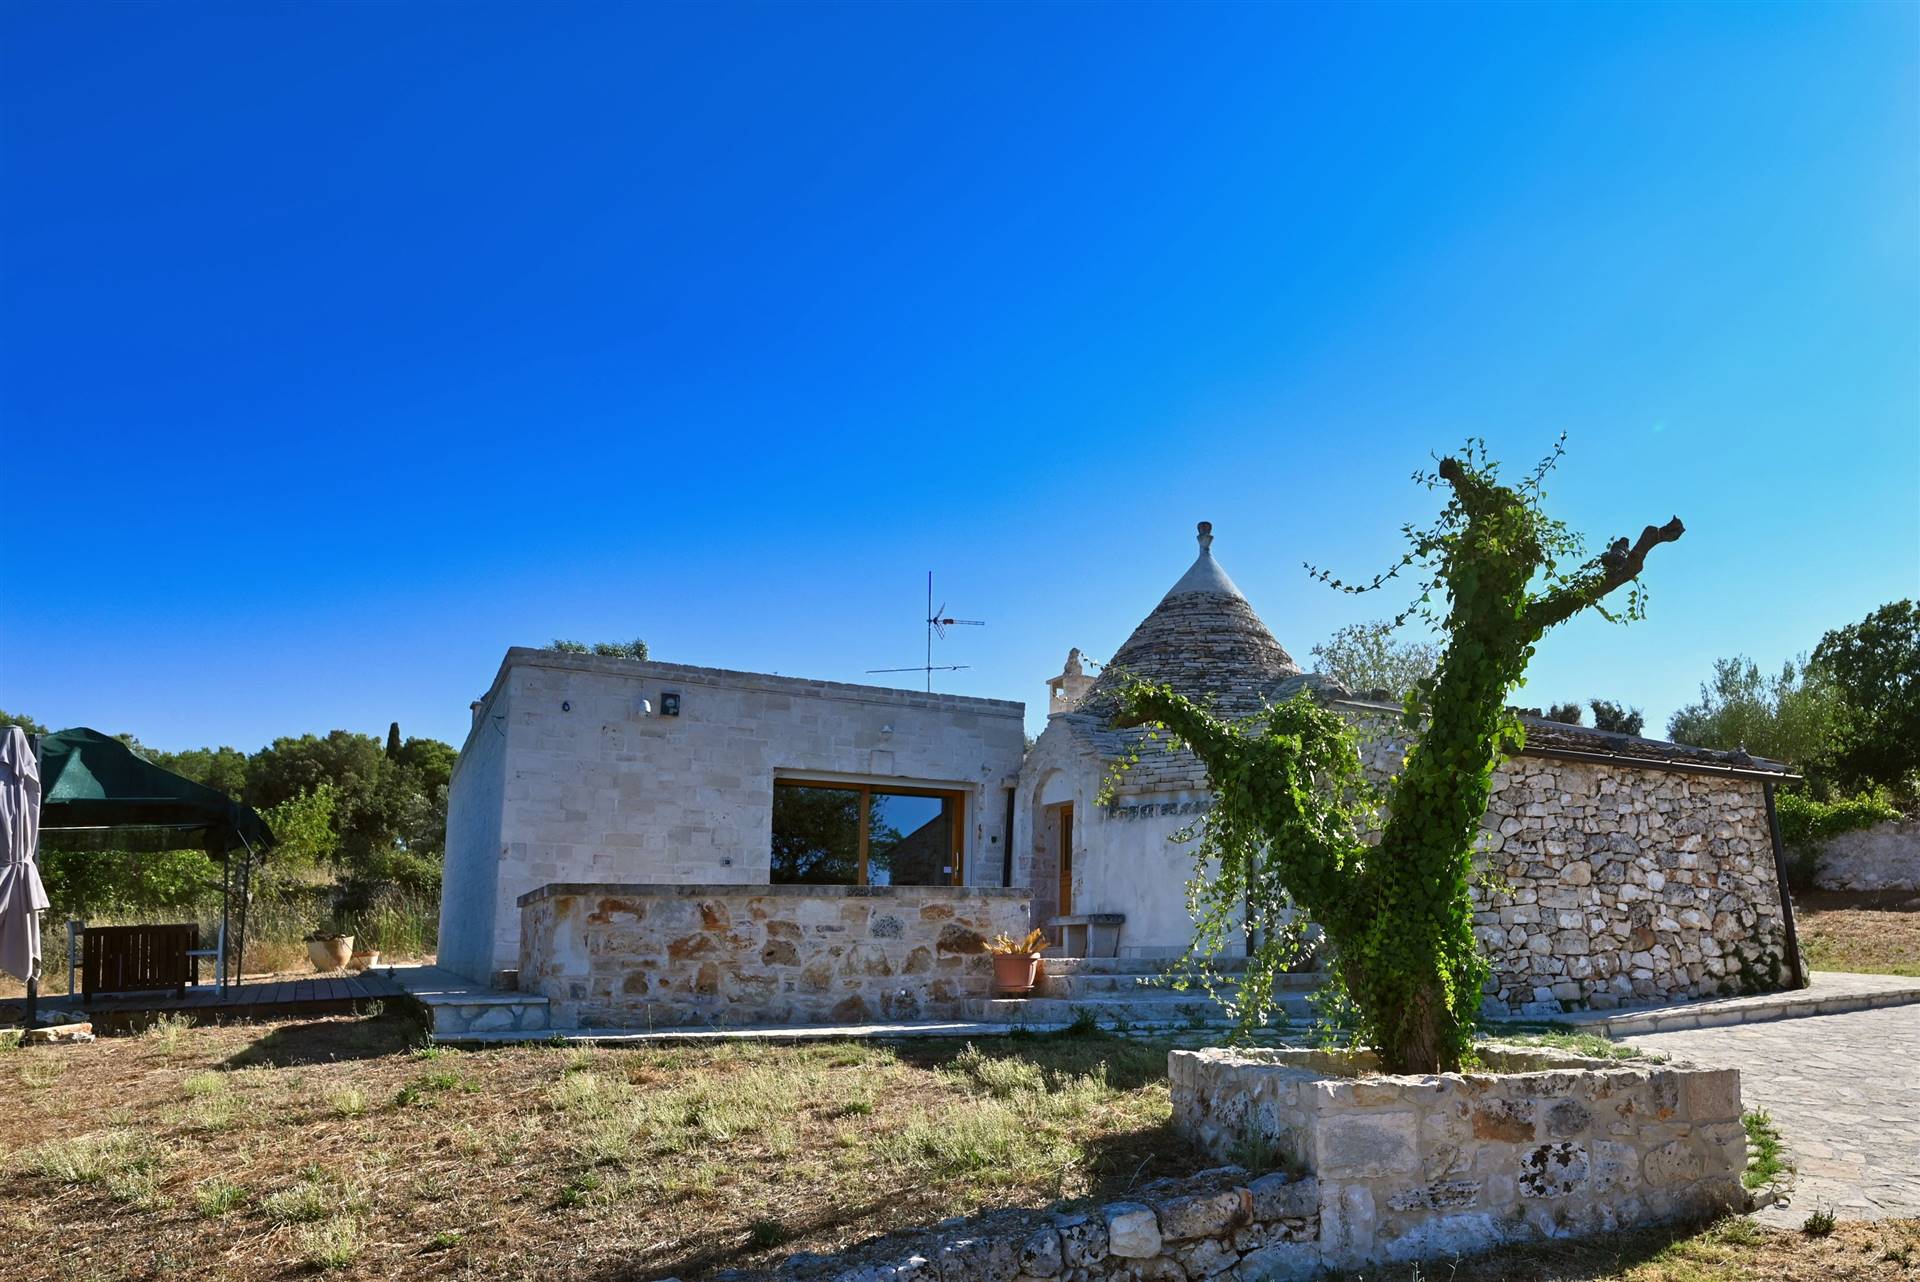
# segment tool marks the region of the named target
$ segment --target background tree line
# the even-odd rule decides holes
[[[1920,814],[1920,604],[1907,599],[1883,605],[1858,622],[1825,632],[1814,647],[1769,673],[1744,654],[1718,660],[1696,699],[1670,716],[1665,733],[1674,743],[1739,752],[1786,763],[1802,778],[1781,790],[1778,806],[1784,835],[1795,856],[1794,880],[1809,885],[1815,870],[1816,846],[1824,838],[1905,814]],[[1345,626],[1313,651],[1318,668],[1360,694],[1377,694],[1398,702],[1432,675],[1439,653],[1432,643],[1395,638],[1392,625],[1376,622]],[[1563,723],[1582,724],[1589,707],[1597,729],[1635,735],[1645,732],[1641,709],[1599,698],[1526,710]]]
[[[431,945],[445,844],[448,788],[457,750],[435,739],[402,736],[396,722],[383,738],[345,730],[281,737],[250,755],[228,745],[170,752],[148,747],[127,733],[117,736],[137,754],[167,770],[216,789],[262,812],[278,842],[257,873],[256,902],[269,933],[282,917],[287,931],[383,920],[415,946]],[[138,853],[111,851],[45,851],[41,869],[54,907],[49,918],[121,916],[201,910],[218,901],[219,866],[201,851]],[[18,724],[34,735],[50,731],[32,717],[0,712],[0,726]]]

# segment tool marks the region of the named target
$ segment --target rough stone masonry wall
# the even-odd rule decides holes
[[[1920,890],[1920,821],[1888,821],[1866,829],[1842,833],[1828,840],[1819,850],[1814,881],[1820,889],[1853,891]]]
[[[1493,965],[1486,1006],[1495,1013],[1556,1014],[1568,1010],[1776,989],[1788,983],[1784,919],[1762,783],[1756,780],[1600,764],[1522,755],[1497,768],[1477,865],[1506,884],[1504,890],[1476,885],[1474,929]],[[1367,765],[1381,778],[1399,767],[1406,741],[1377,733],[1367,741]]]
[[[954,1016],[965,999],[990,996],[993,970],[984,943],[1001,932],[1018,936],[1026,931],[1030,904],[1025,892],[998,888],[581,884],[550,884],[521,897],[520,989],[548,997],[552,1027],[650,1028],[699,1024],[844,1023]]]
[[[1175,1129],[1216,1157],[1263,1137],[1318,1182],[1320,1256],[1337,1268],[1458,1254],[1518,1241],[1585,1235],[1743,1207],[1746,1154],[1737,1071],[1668,1066],[1642,1067],[1562,1055],[1485,1051],[1494,1073],[1355,1077],[1371,1057],[1349,1052],[1213,1050],[1172,1052],[1169,1071]]]
[[[1178,1181],[1166,1180],[1144,1186],[1133,1200],[1107,1204],[1077,1215],[1051,1215],[1028,1211],[997,1212],[921,1233],[893,1235],[836,1256],[793,1256],[778,1270],[782,1282],[1086,1282],[1110,1278],[1126,1282],[1178,1282],[1211,1278],[1248,1282],[1307,1277],[1318,1271],[1318,1192],[1315,1181],[1275,1172],[1252,1180],[1240,1167],[1224,1167]]]

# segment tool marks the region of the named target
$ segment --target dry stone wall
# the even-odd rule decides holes
[[[1762,782],[1756,780],[1522,755],[1497,768],[1476,865],[1485,876],[1475,888],[1475,931],[1493,966],[1486,1003],[1490,1013],[1544,1014],[1777,989],[1790,983],[1784,917]],[[1367,766],[1379,778],[1398,770],[1407,742],[1374,726],[1366,742]]]
[[[647,1028],[703,1024],[854,1023],[952,1017],[965,999],[990,996],[993,969],[984,944],[998,933],[1024,934],[1030,909],[1026,892],[993,888],[580,884],[550,884],[521,897],[520,989],[548,997],[553,1028]]]
[[[1202,1172],[1188,1179],[1147,1184],[1135,1198],[1068,1215],[1012,1210],[961,1220],[921,1233],[892,1235],[838,1256],[792,1256],[779,1271],[781,1282],[1134,1282],[1186,1282],[1218,1277],[1229,1282],[1269,1282],[1314,1276],[1322,1264],[1317,1247],[1319,1196],[1315,1181],[1275,1172],[1254,1178],[1237,1166]]]
[[[1349,1268],[1391,1260],[1443,1257],[1522,1241],[1586,1235],[1743,1207],[1746,1154],[1737,1071],[1626,1064],[1553,1054],[1482,1051],[1494,1073],[1356,1077],[1372,1063],[1365,1053],[1217,1049],[1172,1052],[1169,1069],[1175,1128],[1210,1155],[1237,1152],[1252,1139],[1271,1144],[1314,1179],[1319,1199],[1319,1254],[1327,1265]]]

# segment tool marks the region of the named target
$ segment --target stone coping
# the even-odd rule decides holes
[[[740,688],[941,710],[964,710],[1024,718],[1025,706],[1023,701],[944,693],[684,664],[603,656],[573,654],[537,648],[510,647],[502,660],[501,675],[516,665],[602,673],[623,677]]]
[[[957,886],[863,886],[731,883],[606,883],[549,883],[519,896],[516,902],[521,907],[550,898],[565,896],[594,896],[677,898],[708,898],[734,896],[819,899],[896,898],[925,897],[944,900],[1011,899],[1031,899],[1031,890],[1016,888]]]
[[[1512,1046],[1483,1042],[1474,1048],[1479,1062],[1473,1067],[1449,1073],[1392,1075],[1380,1072],[1374,1052],[1358,1048],[1221,1047],[1174,1051],[1174,1055],[1196,1055],[1227,1064],[1268,1067],[1298,1078],[1336,1082],[1363,1082],[1399,1086],[1437,1083],[1443,1080],[1475,1080],[1508,1079],[1570,1070],[1601,1071],[1649,1067],[1644,1063],[1630,1060],[1592,1057],[1548,1047]]]
[[[1661,1006],[1602,1012],[1573,1012],[1547,1017],[1507,1016],[1493,1018],[1492,1023],[1565,1026],[1613,1037],[1690,1029],[1720,1027],[1782,1019],[1835,1014],[1920,1003],[1920,978],[1893,975],[1811,972],[1808,988],[1753,996],[1678,1002]]]

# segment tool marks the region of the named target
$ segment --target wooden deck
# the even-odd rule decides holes
[[[257,979],[219,991],[214,985],[189,986],[180,997],[169,991],[98,994],[90,1004],[62,995],[42,997],[42,1006],[83,1012],[94,1022],[97,1031],[116,1031],[145,1024],[160,1014],[180,1014],[199,1022],[277,1019],[352,1013],[369,1003],[403,997],[405,989],[378,970],[356,974],[344,973],[285,979]]]

